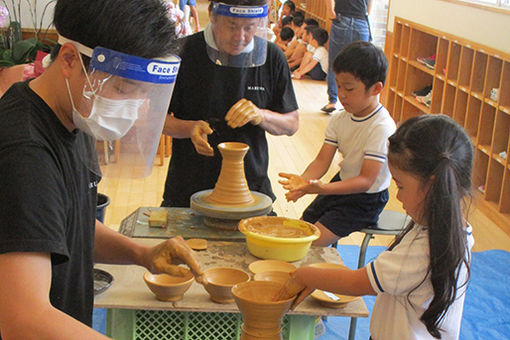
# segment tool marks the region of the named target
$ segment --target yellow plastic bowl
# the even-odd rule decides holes
[[[264,259],[274,259],[292,262],[299,260],[306,256],[313,241],[319,238],[320,232],[318,228],[314,225],[304,221],[282,217],[270,216],[259,216],[241,220],[239,224],[239,229],[246,237],[248,249],[252,255]]]

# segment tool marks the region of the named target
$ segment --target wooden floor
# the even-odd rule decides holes
[[[319,108],[325,104],[327,99],[325,82],[321,82],[309,80],[294,80],[294,86],[300,109],[300,127],[296,134],[290,137],[284,136],[268,136],[270,157],[269,175],[273,185],[273,189],[277,197],[274,208],[278,215],[295,218],[299,218],[302,212],[314,197],[306,196],[295,203],[285,202],[284,191],[277,182],[279,172],[301,173],[317,153],[322,144],[325,128],[329,120],[329,116],[320,112]],[[110,197],[111,204],[106,208],[105,223],[116,230],[122,219],[141,206],[159,206],[162,199],[163,189],[168,167],[169,158],[165,158],[164,166],[156,165],[148,178],[132,180],[103,178],[99,185],[99,191]],[[499,228],[473,204],[469,217],[469,222],[473,225],[476,243],[474,250],[479,251],[489,249],[504,249],[510,252],[510,237]],[[401,206],[395,197],[395,187],[393,183],[390,189],[390,200],[386,209],[401,210]],[[363,235],[359,233],[354,233],[348,237],[341,240],[340,244],[360,244]],[[387,245],[392,239],[387,237],[380,237],[371,242],[372,245]],[[338,158],[326,177],[330,178],[338,169]]]
[[[319,110],[327,101],[326,86],[325,82],[306,80],[294,80],[294,87],[298,101],[300,117],[300,127],[296,134],[290,137],[268,135],[270,159],[269,168],[269,175],[277,198],[273,206],[278,215],[294,218],[299,218],[302,212],[313,199],[313,196],[305,196],[295,203],[285,202],[284,191],[277,181],[279,172],[301,173],[315,156],[322,144],[325,128],[330,117]],[[122,219],[141,206],[159,206],[162,200],[163,189],[168,167],[169,158],[165,158],[164,165],[155,165],[150,176],[144,179],[130,180],[124,180],[104,178],[99,185],[99,191],[109,196],[111,200],[111,204],[107,207],[105,220],[106,224],[116,230],[120,224]],[[475,242],[474,251],[480,251],[490,249],[502,249],[510,251],[510,237],[499,228],[481,211],[473,205],[470,211],[469,220],[474,230]],[[197,6],[201,28],[204,28],[208,21],[207,9],[209,2],[205,0],[197,0]],[[393,182],[390,188],[390,200],[387,205],[387,209],[402,211],[400,203],[395,198],[395,186]],[[360,245],[363,235],[360,233],[353,233],[348,237],[341,239],[339,243]],[[370,245],[388,245],[392,238],[382,236],[372,241]],[[339,159],[335,159],[335,164],[325,177],[330,178],[337,172]]]

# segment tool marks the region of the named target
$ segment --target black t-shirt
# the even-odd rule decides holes
[[[171,101],[169,112],[173,112],[176,118],[187,120],[207,120],[215,132],[207,138],[215,153],[214,157],[201,156],[196,151],[190,139],[173,139],[172,152],[164,194],[164,206],[189,207],[191,195],[196,192],[214,188],[221,168],[221,155],[217,148],[218,143],[235,141],[248,144],[250,149],[244,159],[246,177],[250,190],[264,193],[275,199],[267,173],[268,165],[268,148],[264,129],[249,123],[240,128],[232,129],[228,126],[224,118],[229,109],[241,98],[246,98],[262,109],[267,109],[284,114],[298,108],[286,60],[282,52],[272,43],[268,43],[266,63],[262,66],[250,68],[239,68],[216,65],[208,58],[203,31],[185,38],[181,55],[182,60]]]
[[[97,189],[98,177],[87,170],[76,149],[78,139],[91,141],[89,137],[78,131],[70,132],[63,126],[54,113],[40,97],[31,90],[27,82],[14,84],[0,100],[0,187],[2,192],[0,196],[0,253],[17,252],[39,252],[51,254],[52,278],[50,293],[50,300],[53,306],[80,321],[90,326],[92,322],[93,294],[93,246]]]
[[[335,12],[340,14],[344,16],[356,18],[361,19],[365,19],[365,14],[367,11],[367,5],[369,0],[335,0]]]

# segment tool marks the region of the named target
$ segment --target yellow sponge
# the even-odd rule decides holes
[[[154,227],[165,228],[166,226],[167,219],[168,215],[168,210],[164,209],[163,210],[159,210],[151,212],[151,213],[148,220],[149,224],[149,227]]]

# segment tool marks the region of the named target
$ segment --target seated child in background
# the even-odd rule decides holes
[[[291,26],[291,25],[293,18],[292,16],[288,16],[284,18],[283,17],[282,23],[283,27],[281,28],[287,28],[292,29]],[[274,43],[280,46],[281,40],[281,34],[278,34]],[[281,33],[281,29],[279,32]]]
[[[292,40],[294,36],[294,31],[289,27],[283,27],[280,33],[280,38],[278,43],[277,44],[283,52],[288,48],[288,45]]]
[[[371,313],[370,328],[371,338],[379,340],[410,339],[459,339],[460,328],[466,289],[469,278],[470,250],[474,243],[471,227],[466,223],[468,202],[472,185],[471,180],[473,156],[473,146],[470,138],[461,126],[447,116],[434,114],[415,117],[406,120],[389,139],[389,167],[398,189],[397,197],[412,220],[402,233],[398,235],[391,245],[372,262],[359,270],[343,269],[323,269],[308,267],[298,268],[285,285],[281,295],[291,296],[305,286],[296,300],[294,307],[315,289],[353,296],[378,295]]]
[[[284,179],[279,181],[287,191],[286,196],[287,201],[295,201],[306,194],[319,194],[303,213],[302,219],[315,225],[321,230],[321,236],[313,244],[319,246],[327,246],[355,231],[375,225],[389,198],[388,189],[391,179],[386,158],[388,137],[397,129],[387,110],[377,100],[383,88],[387,71],[387,60],[382,50],[368,42],[359,41],[347,45],[336,57],[333,64],[339,97],[344,109],[332,117],[326,130],[324,143],[317,156],[308,166],[301,176],[293,174],[279,173]],[[337,150],[342,154],[343,159],[340,164],[341,169],[328,184],[318,180],[328,171]]]
[[[325,46],[328,39],[328,35],[327,31],[319,27],[313,26],[307,26],[306,30],[310,32],[311,36],[310,42],[308,46],[310,47],[305,54],[299,67],[292,73],[293,79],[301,79],[304,75],[308,75],[314,80],[322,80],[326,79],[328,67],[328,52]]]
[[[295,5],[293,1],[289,0],[283,4],[283,5],[281,9],[281,14],[277,24],[273,29],[274,34],[278,37],[281,30],[284,27],[282,23],[282,19],[286,17],[291,15],[291,13],[295,11]]]
[[[312,25],[318,26],[318,22],[314,19],[305,19],[301,26],[300,25],[299,29],[295,30],[295,36],[293,40],[290,44],[288,48],[284,53],[287,59],[288,60],[289,60],[298,45],[304,43],[302,39],[303,36],[305,32],[306,27]]]
[[[309,48],[309,44],[312,37],[311,35],[311,31],[310,29],[314,26],[306,26],[303,32],[302,38],[300,43],[296,47],[290,58],[288,60],[289,67],[291,71],[296,70],[301,64]]]

